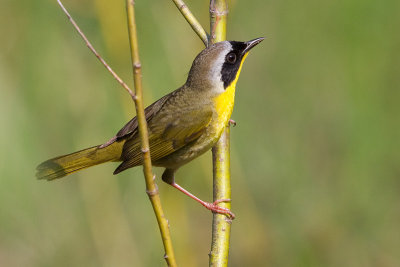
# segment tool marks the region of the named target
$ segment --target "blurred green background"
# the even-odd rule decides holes
[[[232,117],[238,124],[232,131],[232,160],[233,210],[237,216],[232,228],[230,266],[400,266],[400,126],[400,33],[400,0],[278,1],[260,0],[248,1],[230,1],[228,39],[245,40],[265,36],[266,40],[253,51],[246,61],[237,88],[235,112]],[[164,266],[162,245],[154,216],[146,194],[141,168],[135,168],[116,176],[111,175],[117,164],[112,163],[92,168],[54,182],[37,181],[34,176],[36,164],[48,158],[105,142],[135,114],[131,100],[89,51],[53,0],[27,1],[2,0],[0,11],[0,208],[0,266]],[[192,60],[203,46],[171,1],[146,1],[136,0],[137,18],[146,105],[184,84]],[[65,4],[94,45],[115,70],[131,84],[131,78],[124,1],[88,0],[64,0]],[[155,169],[163,203],[170,224],[178,262],[182,266],[207,266],[211,241],[211,213],[176,190],[161,182],[161,169]],[[181,168],[177,175],[177,182],[205,200],[212,200],[211,152]],[[190,1],[186,3],[208,30],[208,1]]]

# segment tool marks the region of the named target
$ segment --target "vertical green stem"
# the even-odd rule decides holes
[[[135,17],[134,6],[133,0],[126,0],[128,25],[131,53],[131,59],[133,67],[133,72],[135,89],[135,93],[132,97],[135,103],[137,115],[139,132],[141,142],[143,157],[143,169],[146,185],[146,190],[154,210],[159,227],[165,251],[164,257],[169,267],[170,266],[177,266],[175,258],[171,239],[169,229],[168,220],[165,218],[162,207],[157,186],[154,180],[154,176],[152,172],[147,126],[142,97],[142,83],[141,64],[139,58],[137,36]]]
[[[213,170],[214,182],[213,186],[214,190],[213,193],[214,201],[218,199],[231,199],[230,169],[230,130],[228,125],[219,140],[212,150],[213,156]],[[212,235],[212,242],[209,263],[210,266],[228,266],[228,262],[230,238],[231,220],[222,214],[213,214]],[[231,209],[231,204],[227,202],[224,207]]]
[[[209,38],[210,43],[214,43],[219,42],[226,40],[226,30],[227,20],[228,8],[226,0],[211,0],[210,3],[210,40]]]
[[[231,199],[230,168],[230,130],[228,124],[216,145],[212,148],[213,158],[213,197],[214,201],[221,199]],[[212,241],[209,262],[209,266],[228,266],[229,247],[231,223],[231,220],[224,215],[215,213],[213,216],[212,237]],[[220,42],[226,40],[226,25],[228,9],[226,0],[211,0],[210,5],[210,43]],[[231,208],[231,202],[219,203],[227,208]]]

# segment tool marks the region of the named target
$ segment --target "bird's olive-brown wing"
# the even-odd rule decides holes
[[[212,110],[189,110],[179,115],[169,116],[162,123],[150,126],[150,149],[152,160],[155,161],[164,157],[174,152],[198,138],[203,134],[210,122],[212,117]]]
[[[200,137],[211,121],[212,117],[212,111],[209,107],[202,105],[195,105],[190,101],[182,101],[182,99],[176,99],[175,95],[171,95],[163,104],[161,108],[148,119],[148,128],[150,148],[151,157],[153,162],[165,157]],[[137,130],[135,130],[121,138],[126,138],[121,158],[123,162],[114,173],[118,173],[128,168],[142,164],[142,153],[140,143],[140,139]]]

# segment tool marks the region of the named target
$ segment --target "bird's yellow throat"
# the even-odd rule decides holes
[[[235,93],[235,89],[238,78],[240,74],[243,63],[247,57],[248,53],[246,53],[243,57],[235,78],[232,82],[225,90],[225,91],[218,96],[214,99],[214,103],[218,116],[218,124],[224,124],[222,125],[217,125],[222,127],[226,125],[231,116],[233,110]]]

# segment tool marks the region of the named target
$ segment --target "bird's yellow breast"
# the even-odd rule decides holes
[[[224,92],[215,98],[214,101],[215,109],[217,114],[216,125],[215,125],[218,129],[227,125],[228,121],[230,118],[233,110],[235,93],[235,84],[231,83],[233,84],[226,88],[225,92]]]

